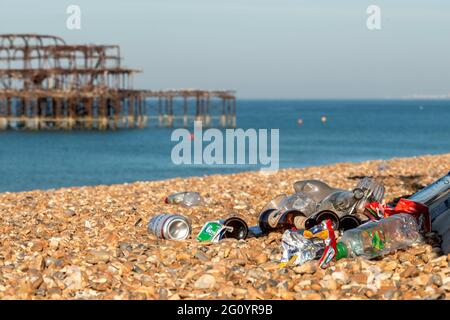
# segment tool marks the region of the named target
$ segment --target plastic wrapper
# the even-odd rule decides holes
[[[412,215],[416,220],[419,226],[422,233],[426,233],[431,231],[431,222],[429,213],[429,209],[427,206],[417,202],[409,200],[410,199],[401,198],[398,202],[394,208],[390,206],[385,204],[381,204],[377,202],[373,202],[366,205],[366,210],[371,216],[371,220],[377,220],[397,214],[404,213]]]
[[[300,265],[305,263],[305,262],[320,258],[323,252],[324,248],[324,241],[318,238],[313,238],[309,239],[303,236],[303,230],[286,230],[282,236],[282,243],[283,253],[281,261],[281,266],[292,265]]]

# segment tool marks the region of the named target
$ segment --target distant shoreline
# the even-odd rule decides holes
[[[289,98],[284,97],[278,98],[266,97],[268,98],[262,97],[238,97],[237,100],[240,101],[450,101],[450,94],[449,96],[435,97],[425,97],[427,96],[419,97],[406,97],[388,98],[390,97],[382,98],[351,98],[353,97],[345,98],[316,98],[312,97],[308,98],[303,98],[299,97]]]

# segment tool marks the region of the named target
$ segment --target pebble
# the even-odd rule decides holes
[[[204,274],[206,275],[203,275],[195,282],[194,287],[196,289],[212,289],[215,285],[216,282],[215,277],[209,274]]]
[[[77,266],[67,266],[64,271],[66,275],[64,282],[65,285],[68,290],[79,290],[83,289],[82,280],[82,276],[81,269]]]
[[[259,265],[264,263],[268,261],[268,258],[266,254],[262,253],[260,254],[258,254],[254,259],[255,263]]]
[[[383,270],[386,271],[393,271],[398,267],[398,263],[395,261],[391,261],[385,264],[387,265],[384,265]]]
[[[263,264],[262,264],[258,267],[262,268],[267,271],[274,271],[279,269],[279,262],[271,261],[268,262]]]
[[[308,293],[304,295],[302,295],[302,299],[307,300],[321,300],[322,298],[322,296],[318,293],[314,292],[312,293]]]
[[[337,290],[338,288],[338,284],[335,279],[332,278],[330,279],[326,282],[326,286],[325,287],[330,290],[333,291]]]
[[[400,275],[400,277],[405,278],[413,277],[419,274],[419,271],[417,267],[415,266],[408,266]]]
[[[295,273],[302,274],[312,274],[316,272],[317,270],[317,266],[318,262],[316,261],[309,261],[299,266],[294,267],[293,270]]]
[[[344,272],[336,272],[332,273],[332,278],[337,281],[339,281],[345,284],[348,283],[349,279],[348,275]]]
[[[76,215],[76,212],[75,211],[70,209],[66,209],[65,211],[64,209],[64,215],[67,217],[71,217]]]
[[[368,277],[367,273],[360,273],[362,272],[354,274],[351,277],[351,281],[355,281],[355,282],[360,284],[364,284],[368,282]]]
[[[443,282],[441,276],[437,274],[435,274],[431,276],[431,282],[435,285],[439,287],[443,285]]]
[[[197,251],[194,255],[194,257],[200,260],[201,261],[205,262],[210,260],[210,259],[206,254],[201,251]]]
[[[102,262],[106,263],[109,262],[110,258],[110,253],[104,250],[93,250],[89,252],[87,257],[86,260],[88,263],[95,264]]]
[[[424,286],[428,285],[431,279],[431,276],[427,274],[421,274],[413,279],[413,283],[419,286]]]

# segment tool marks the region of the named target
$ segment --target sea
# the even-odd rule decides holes
[[[428,154],[450,153],[450,100],[260,100],[242,99],[237,101],[237,128],[258,130],[263,129],[279,129],[279,167],[284,168],[312,166],[340,162],[357,162],[374,159],[389,159],[395,157],[407,157]],[[0,131],[0,192],[8,192],[90,185],[104,185],[166,179],[177,177],[198,176],[256,170],[266,166],[262,164],[219,165],[193,164],[174,164],[171,157],[172,148],[178,143],[170,140],[174,129],[149,127],[144,129],[127,129],[112,131]]]

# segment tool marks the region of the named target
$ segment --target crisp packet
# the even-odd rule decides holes
[[[303,264],[308,261],[320,258],[324,249],[324,243],[322,239],[316,238],[309,239],[303,236],[303,230],[286,230],[282,236],[282,246],[284,250],[281,260],[280,266],[295,265],[299,265]]]

